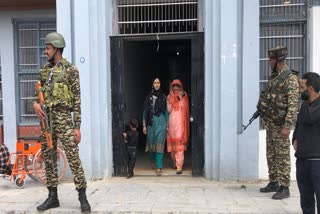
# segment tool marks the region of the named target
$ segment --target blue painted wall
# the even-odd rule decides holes
[[[259,133],[257,120],[244,133],[240,133],[241,125],[247,121],[255,110],[259,91],[259,8],[258,1],[242,0],[203,0],[204,4],[205,60],[205,176],[210,179],[220,180],[257,179],[259,172],[258,164],[259,160]],[[82,135],[82,141],[80,145],[80,153],[88,180],[112,176],[113,165],[112,160],[112,147],[111,125],[112,118],[111,105],[110,62],[110,36],[115,35],[113,31],[113,1],[85,0],[57,0],[57,28],[59,32],[66,36],[67,46],[64,55],[80,69],[83,120],[81,129]],[[5,44],[7,55],[2,57],[3,79],[9,82],[7,86],[3,85],[4,99],[4,108],[5,140],[15,140],[15,122],[8,120],[15,117],[15,112],[10,113],[14,101],[9,99],[14,89],[9,85],[14,85],[14,71],[13,64],[4,64],[9,58],[13,58],[13,41],[1,38],[0,43]],[[0,34],[12,39],[10,32],[12,27],[10,20],[0,20],[0,27],[7,30],[6,34]],[[53,14],[42,14],[42,16],[49,16]]]
[[[241,133],[241,125],[247,121],[255,110],[259,89],[259,7],[258,2],[254,2],[247,0],[214,1],[205,0],[205,73],[206,80],[205,85],[205,112],[206,116],[205,127],[205,173],[207,178],[218,180],[257,179],[258,175],[259,139],[258,124],[256,121],[245,133]]]

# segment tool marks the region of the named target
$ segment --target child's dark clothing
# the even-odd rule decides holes
[[[132,177],[133,175],[133,170],[135,165],[136,159],[136,148],[138,144],[139,136],[139,132],[135,130],[131,130],[127,132],[127,139],[126,137],[127,142],[127,146],[128,162],[128,175],[129,173]]]

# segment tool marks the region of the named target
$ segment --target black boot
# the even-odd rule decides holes
[[[279,200],[280,200],[290,197],[290,194],[289,187],[283,186],[281,185],[279,189],[272,197],[272,199]]]
[[[267,186],[263,188],[260,188],[260,192],[266,193],[271,192],[277,192],[279,188],[279,184],[276,180],[275,182],[269,182]]]
[[[57,192],[57,188],[55,187],[50,187],[48,188],[49,192],[48,197],[41,205],[40,204],[37,208],[38,211],[43,211],[47,210],[51,208],[54,208],[59,207],[59,202]]]
[[[87,199],[86,193],[86,189],[85,188],[81,188],[78,190],[79,194],[79,199],[81,207],[81,212],[91,212],[91,207]]]
[[[128,179],[132,178],[134,175],[134,173],[132,169],[130,169],[128,170],[127,179]]]

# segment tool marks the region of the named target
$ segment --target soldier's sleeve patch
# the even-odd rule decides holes
[[[299,88],[299,82],[297,76],[293,75],[289,75],[291,76],[288,78],[288,87],[296,89],[297,88]]]

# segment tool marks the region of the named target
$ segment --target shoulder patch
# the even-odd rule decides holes
[[[76,66],[72,65],[70,67],[66,67],[67,72],[77,72],[78,70]]]
[[[50,63],[48,62],[42,66],[41,69],[46,69],[50,67]]]

